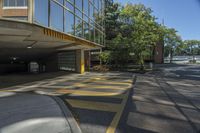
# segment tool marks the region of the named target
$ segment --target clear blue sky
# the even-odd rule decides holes
[[[158,18],[158,22],[162,23],[162,20],[164,20],[166,26],[177,29],[179,35],[181,35],[184,40],[191,39],[195,39],[200,40],[200,0],[113,0],[122,4],[126,4],[127,2],[132,3],[141,3],[148,7],[150,7],[152,8],[154,12],[153,14]]]

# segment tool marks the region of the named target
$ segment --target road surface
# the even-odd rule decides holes
[[[196,65],[165,65],[159,68],[163,71],[159,71],[143,75],[138,75],[136,83],[131,96],[128,101],[123,117],[119,126],[119,132],[130,133],[134,132],[149,133],[153,132],[172,133],[196,133],[200,132],[200,66]]]

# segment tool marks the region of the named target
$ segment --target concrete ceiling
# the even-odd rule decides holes
[[[4,61],[8,61],[13,57],[15,57],[21,60],[31,60],[37,58],[42,58],[49,55],[62,50],[86,49],[91,48],[86,46],[76,44],[72,41],[63,40],[55,37],[45,35],[43,30],[44,28],[38,26],[32,25],[25,23],[7,22],[0,20],[0,63]],[[29,50],[28,47],[32,47]]]

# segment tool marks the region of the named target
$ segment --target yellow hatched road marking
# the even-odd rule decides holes
[[[107,97],[109,96],[115,98],[124,98],[125,96],[126,95],[119,93],[121,92],[103,92],[89,91],[75,90],[68,90],[64,89],[60,89],[55,92],[65,94],[71,94],[83,96],[98,96]]]
[[[95,110],[102,111],[117,112],[117,110],[121,109],[120,108],[120,104],[109,103],[99,102],[95,102],[91,101],[93,102],[89,101],[77,100],[66,99],[66,100],[72,107],[84,109]]]
[[[16,90],[0,90],[0,92],[16,92]]]
[[[124,87],[110,86],[102,86],[92,85],[82,84],[78,84],[80,85],[76,85],[76,87],[83,87],[90,88],[95,90],[96,89],[107,89],[120,90],[127,90],[129,86],[130,88],[132,85],[127,86],[126,88]]]
[[[114,117],[106,132],[107,133],[115,133],[117,127],[120,120],[122,114],[126,105],[130,91],[129,90],[126,94],[126,98],[125,96],[121,104],[120,103],[120,107],[117,111],[117,112]]]
[[[95,81],[92,83],[102,83],[102,85],[106,84],[113,85],[130,85],[130,83],[128,82],[118,82],[108,81],[110,82],[106,81]]]

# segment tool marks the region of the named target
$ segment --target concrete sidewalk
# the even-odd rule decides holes
[[[81,131],[70,112],[67,108],[62,101],[57,98],[41,95],[23,93],[7,92],[1,92],[0,95],[0,133],[80,133]]]

